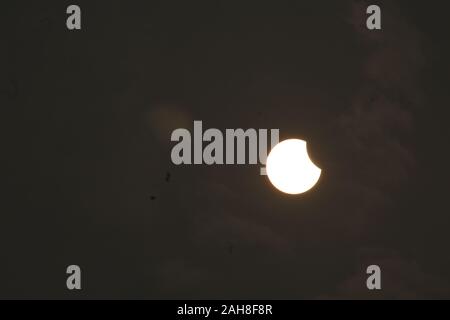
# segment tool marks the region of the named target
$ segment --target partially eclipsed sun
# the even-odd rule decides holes
[[[269,179],[274,186],[281,191],[288,194],[301,194],[311,189],[319,180],[321,173],[321,169],[316,166],[310,159],[307,152],[306,141],[295,139],[291,139],[280,142],[273,148],[267,158],[266,165],[267,174]]]

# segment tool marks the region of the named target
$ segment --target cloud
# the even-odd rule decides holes
[[[355,247],[353,267],[357,271],[343,282],[338,284],[332,298],[423,298],[440,296],[446,291],[439,279],[424,271],[420,263],[404,256],[400,253],[390,254],[394,248],[388,248],[385,243],[377,243],[377,239],[383,237],[382,231],[391,220],[387,219],[388,214],[398,214],[391,208],[397,194],[415,175],[418,164],[414,142],[416,126],[415,111],[423,105],[424,97],[420,84],[420,74],[426,61],[421,44],[422,34],[404,18],[396,6],[391,3],[382,6],[383,29],[379,31],[370,31],[360,22],[365,21],[365,9],[369,3],[365,1],[355,1],[351,6],[350,22],[365,53],[365,58],[361,60],[360,84],[350,101],[348,109],[339,115],[337,126],[342,131],[343,151],[354,160],[342,164],[343,179],[347,179],[339,196],[349,200],[337,209],[341,211],[346,207],[349,214],[348,222],[349,237],[355,238],[364,234],[371,234],[373,254],[363,254]],[[380,293],[369,292],[365,285],[366,278],[365,269],[370,263],[382,266],[384,290]],[[360,237],[360,246],[364,246],[365,241]]]
[[[410,25],[393,4],[382,5],[382,15],[383,27],[382,31],[371,31],[361,25],[361,21],[365,21],[365,8],[370,4],[365,1],[352,2],[350,20],[366,53],[366,57],[362,61],[360,73],[360,85],[351,100],[349,108],[338,117],[338,127],[342,129],[346,144],[345,149],[353,155],[355,160],[351,164],[353,172],[352,180],[363,185],[368,189],[375,189],[382,193],[388,193],[393,189],[400,186],[413,174],[416,164],[413,136],[415,128],[414,110],[421,104],[422,94],[419,82],[419,76],[424,64],[424,58],[421,48],[421,35],[414,27]]]

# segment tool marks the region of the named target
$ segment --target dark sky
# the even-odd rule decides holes
[[[241,1],[75,1],[82,9],[82,31],[68,31],[65,26],[67,1],[10,1],[1,5],[0,83],[2,179],[3,189],[0,210],[0,298],[265,298],[269,299],[328,298],[450,298],[450,239],[448,121],[450,114],[448,16],[450,5],[443,1],[376,1],[382,7],[383,31],[369,32],[365,27],[365,1]],[[310,156],[323,171],[318,186],[302,196],[287,196],[275,190],[266,177],[259,176],[259,166],[174,166],[170,160],[170,132],[179,127],[191,128],[193,120],[202,120],[205,128],[280,128],[281,138],[307,139]],[[370,292],[365,288],[366,268],[373,263],[382,268],[382,292]],[[69,292],[66,288],[66,266],[73,264],[82,267],[82,292]]]

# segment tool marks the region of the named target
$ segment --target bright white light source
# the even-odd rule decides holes
[[[306,141],[295,139],[291,139],[280,142],[273,148],[267,158],[266,165],[267,174],[269,179],[274,186],[281,191],[288,194],[301,194],[311,189],[318,181],[321,174],[321,169],[316,166],[310,159],[307,152]]]

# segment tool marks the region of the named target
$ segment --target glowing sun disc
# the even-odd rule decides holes
[[[313,188],[320,178],[321,170],[311,161],[307,152],[306,142],[298,139],[290,139],[281,142],[272,149],[267,158],[266,165],[267,175],[271,183],[279,190],[285,193],[294,195],[303,193]]]

